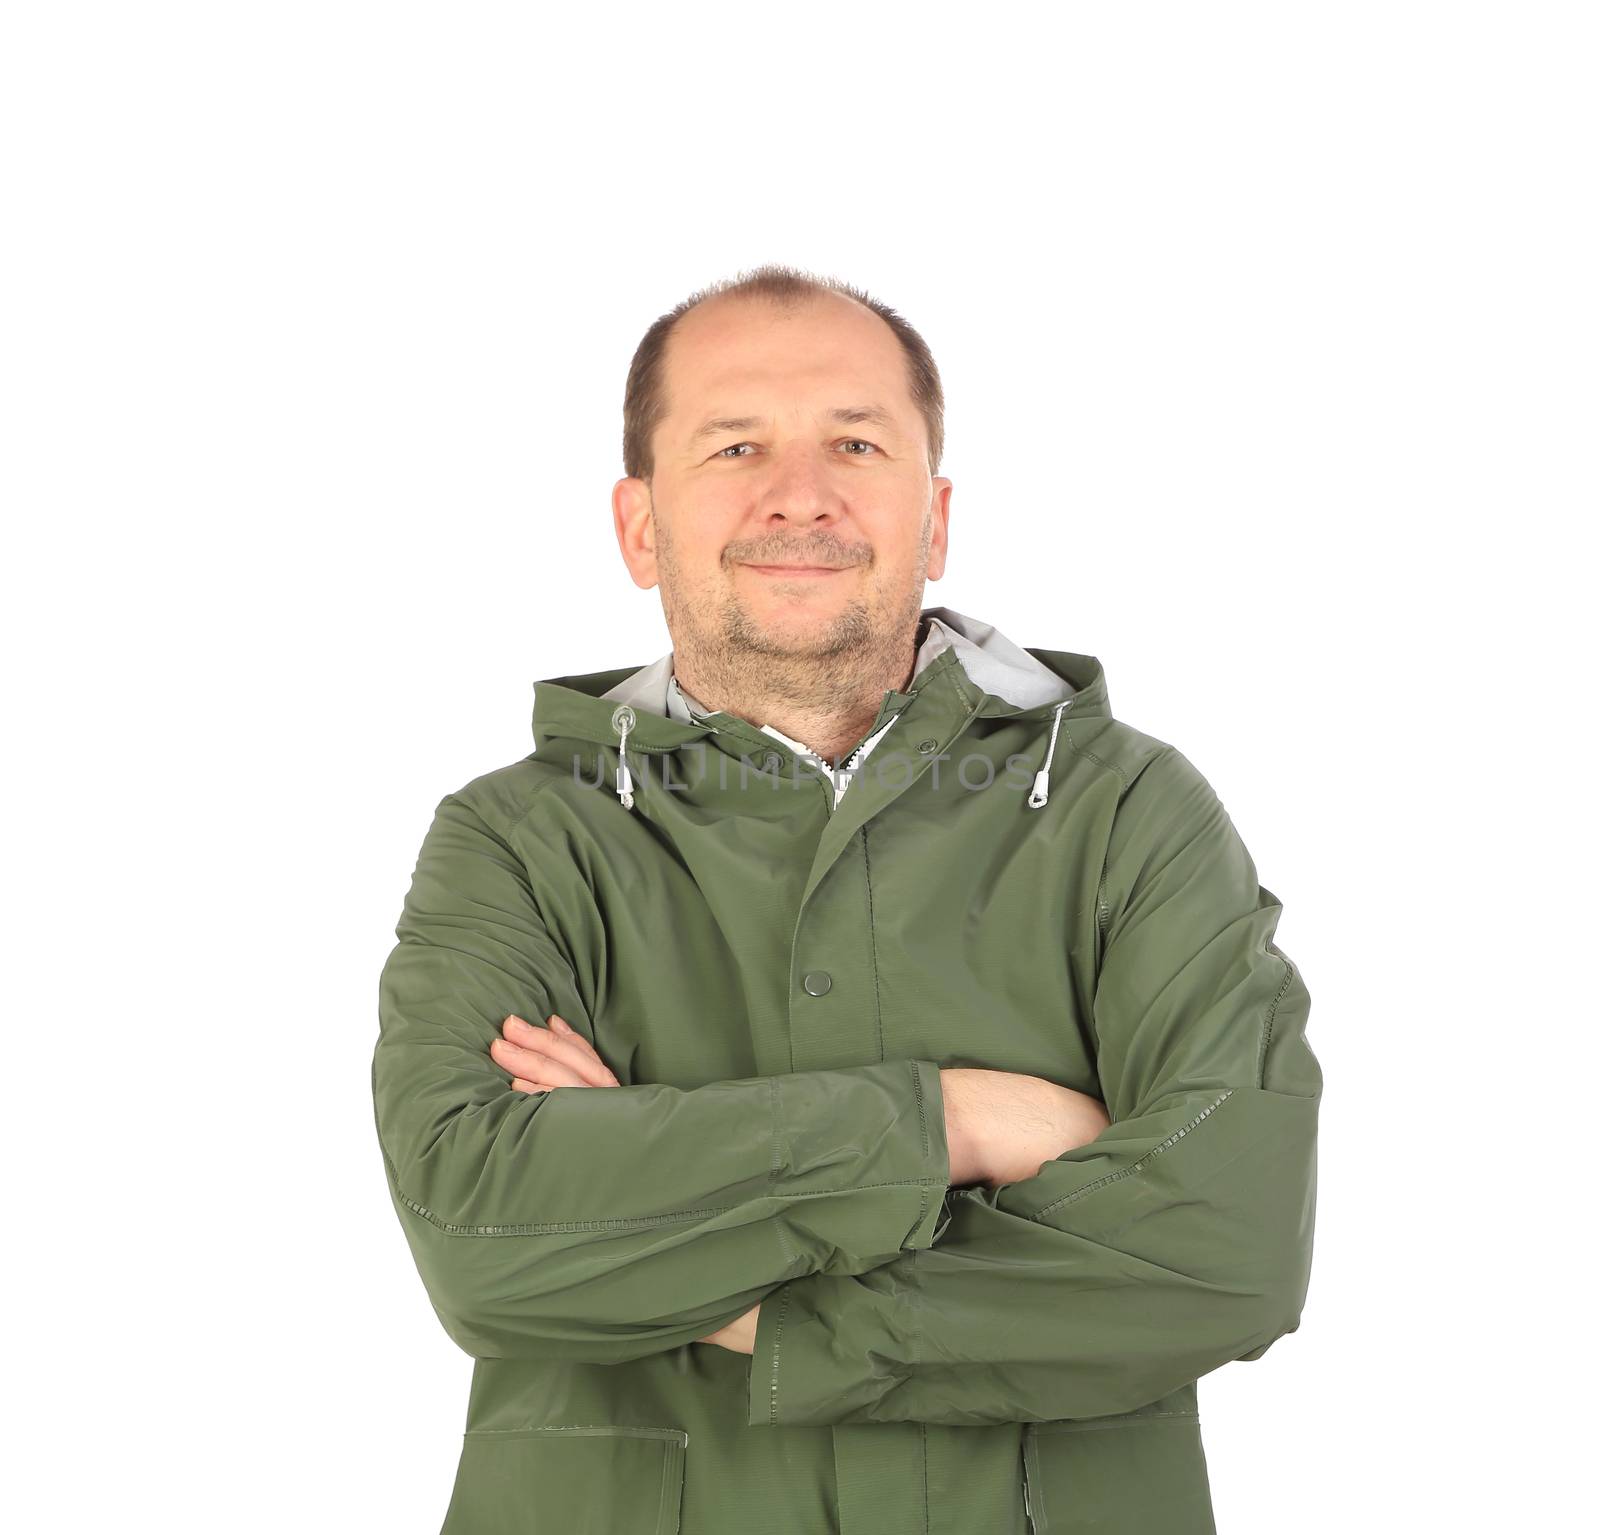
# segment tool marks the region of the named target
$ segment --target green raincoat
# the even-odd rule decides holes
[[[871,754],[838,796],[827,767],[735,715],[686,709],[672,687],[671,653],[651,665],[547,680],[535,687],[533,754],[444,798],[427,833],[383,978],[372,1084],[387,1187],[442,1327],[476,1361],[446,1535],[1063,1535],[1196,1535],[1213,1529],[1195,1380],[1231,1360],[1256,1358],[1299,1323],[1311,1262],[1320,1070],[1304,1036],[1310,999],[1298,969],[1273,941],[1280,910],[1210,784],[1178,750],[1113,718],[1096,657],[1013,645],[986,623],[926,608],[907,690],[885,693]],[[1002,1187],[949,1187],[940,1067],[979,1067],[1036,1075],[1103,1099],[1112,1123],[1097,1139]],[[511,1012],[537,1025],[556,1012],[592,1042],[623,1086],[521,1093],[487,1052]],[[761,1303],[754,1356],[694,1341]]]

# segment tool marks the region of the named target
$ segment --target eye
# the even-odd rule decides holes
[[[746,442],[742,442],[730,445],[714,454],[713,457],[722,457],[731,455],[736,456],[747,456],[742,454],[734,455],[734,450],[739,448],[748,447],[753,447],[753,444]]]
[[[845,439],[847,445],[852,443],[865,448],[871,448],[875,454],[878,450],[874,444],[861,439]],[[845,456],[868,456],[861,454],[848,454]]]

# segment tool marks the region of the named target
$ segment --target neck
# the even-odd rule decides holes
[[[768,724],[837,765],[871,729],[887,691],[905,689],[913,675],[919,628],[915,623],[884,644],[822,656],[794,656],[777,653],[726,650],[689,642],[674,648],[673,670],[683,688],[707,708],[726,712],[758,726]]]

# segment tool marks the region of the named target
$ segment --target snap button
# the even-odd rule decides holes
[[[782,768],[782,757],[776,752],[768,752],[762,759],[761,766],[763,771],[769,773],[777,773]]]
[[[936,750],[938,744],[936,740],[930,738],[922,740],[917,743],[917,750],[923,754],[931,754]]]
[[[813,971],[806,973],[803,979],[803,987],[808,994],[819,997],[827,993],[831,988],[831,977],[826,971]]]

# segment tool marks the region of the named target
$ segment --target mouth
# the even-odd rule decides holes
[[[813,565],[794,565],[790,564],[768,565],[749,563],[744,567],[759,574],[788,578],[818,578],[838,574],[848,567],[832,567]]]

